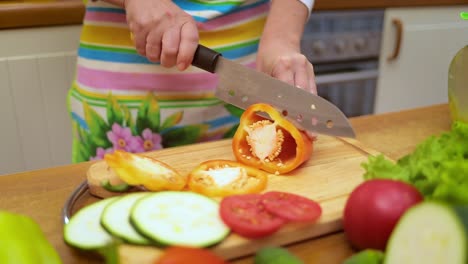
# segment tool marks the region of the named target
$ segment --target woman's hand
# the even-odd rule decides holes
[[[301,52],[300,48],[300,44],[305,24],[309,16],[309,11],[307,7],[298,0],[273,0],[267,20],[260,42],[257,57],[257,69],[290,84],[311,92],[317,95],[313,66]]]
[[[266,41],[260,45],[257,57],[257,69],[278,79],[305,90],[317,94],[317,90],[315,82],[315,78],[313,66],[308,60],[300,51],[299,45],[296,45],[283,42],[279,39],[274,41]]]
[[[124,0],[127,17],[127,21],[137,50],[140,55],[145,56],[152,62],[160,62],[162,66],[167,67],[177,66],[178,70],[184,70],[191,64],[199,39],[198,30],[194,19],[188,14],[181,9],[170,0]]]

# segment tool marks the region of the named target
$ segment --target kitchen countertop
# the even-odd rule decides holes
[[[38,3],[33,1],[13,0],[6,3],[0,3],[0,29],[58,25],[64,25],[81,24],[84,13],[84,6],[82,0],[67,0],[47,1]],[[376,0],[315,0],[314,11],[327,10],[367,9],[379,8],[398,7],[433,6],[466,4],[467,0]]]
[[[83,163],[0,176],[0,205],[1,209],[28,215],[38,222],[49,240],[59,252],[64,263],[90,263],[84,259],[73,250],[65,245],[62,238],[62,227],[61,210],[66,200],[73,191],[86,177],[86,172],[91,162]],[[429,136],[439,134],[450,129],[450,120],[448,104],[443,104],[391,113],[351,118],[351,122],[355,130],[358,140],[365,145],[383,153],[393,159],[397,159],[411,152],[415,146]],[[338,264],[353,253],[342,232],[300,242],[287,247],[307,263],[321,263]],[[247,264],[252,263],[252,257],[246,257],[230,263],[237,264]]]

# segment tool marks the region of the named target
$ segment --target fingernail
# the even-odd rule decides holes
[[[185,63],[179,63],[177,66],[178,69],[181,70],[185,69]]]

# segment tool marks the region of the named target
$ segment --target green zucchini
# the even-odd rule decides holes
[[[254,260],[254,264],[304,264],[304,262],[284,248],[278,247],[266,247],[259,250],[255,255]]]
[[[384,255],[382,251],[373,249],[366,249],[352,255],[347,259],[342,263],[344,264],[379,264],[383,263]]]
[[[106,190],[112,192],[124,192],[130,189],[131,186],[125,183],[118,184],[116,185],[112,185],[109,180],[105,180],[105,181],[101,183],[101,187],[102,187]]]
[[[110,233],[115,236],[122,239],[127,242],[134,244],[147,245],[151,243],[151,241],[138,233],[130,222],[130,210],[137,200],[149,194],[148,192],[142,192],[140,193],[132,193],[122,196],[118,199],[112,202],[106,206],[101,216],[101,223],[104,228]]]
[[[412,207],[401,217],[390,236],[388,245],[385,253],[384,264],[408,264],[413,263],[436,264],[467,264],[467,253],[468,207],[455,207],[443,203],[431,201],[426,201]]]
[[[64,239],[66,243],[77,248],[85,250],[93,250],[102,248],[113,242],[113,237],[100,225],[100,218],[105,207],[112,202],[118,199],[118,197],[110,197],[97,202],[82,208],[76,214],[71,217],[69,221],[64,227]]]
[[[216,244],[225,238],[229,234],[230,230],[224,223],[219,215],[219,203],[211,198],[195,193],[186,191],[182,192],[174,191],[164,191],[145,196],[137,201],[132,208],[130,215],[130,219],[138,232],[160,244],[165,245],[176,245],[200,247],[206,247]]]

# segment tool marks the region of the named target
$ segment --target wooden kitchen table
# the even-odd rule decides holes
[[[86,177],[86,172],[91,162],[84,163],[0,176],[0,210],[6,210],[28,215],[38,222],[48,238],[58,251],[64,263],[90,263],[88,258],[84,258],[74,250],[64,244],[62,236],[63,225],[61,215],[62,207],[69,196]],[[417,144],[429,136],[439,134],[450,129],[450,119],[448,105],[444,104],[392,113],[359,117],[351,119],[357,135],[357,139],[365,145],[381,152],[393,159],[397,159],[412,151]],[[341,263],[346,258],[353,253],[342,232],[333,234],[289,245],[288,249],[308,263]],[[252,257],[246,257],[230,262],[237,264],[245,264],[252,263]]]

